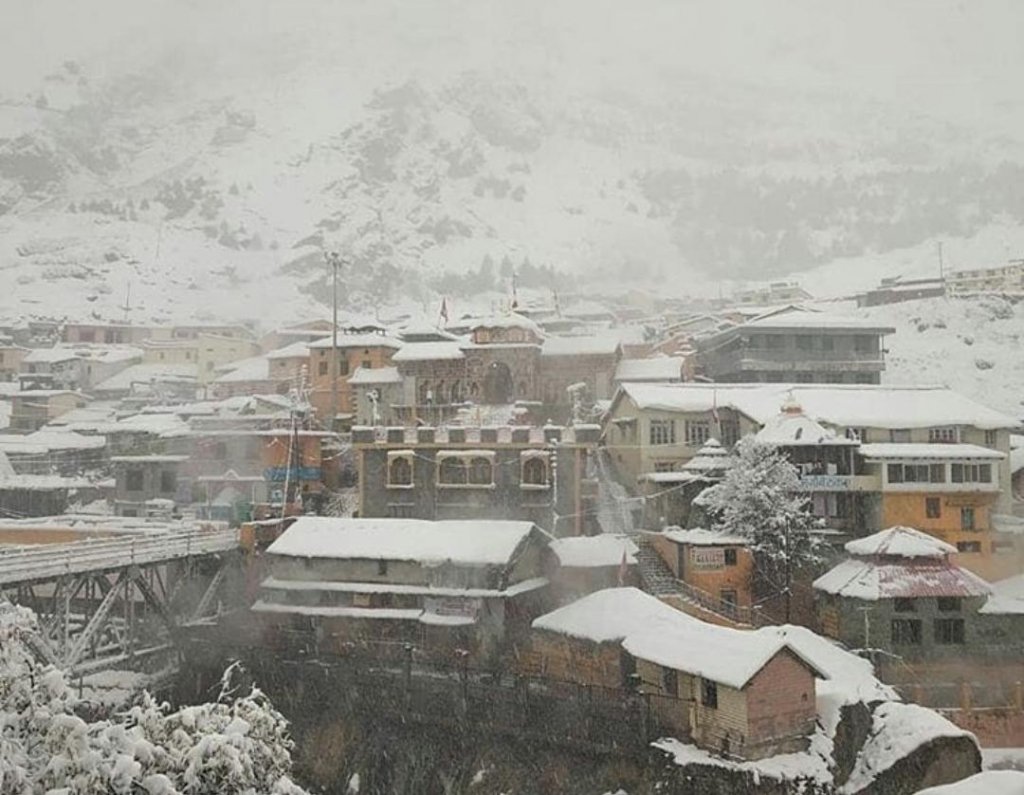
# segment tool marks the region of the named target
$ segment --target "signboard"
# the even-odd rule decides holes
[[[693,568],[707,570],[725,568],[725,549],[718,547],[706,547],[692,546],[690,549],[690,560]]]
[[[482,609],[483,603],[482,598],[432,597],[425,597],[423,605],[424,612],[442,616],[449,616],[465,618],[475,620]]]
[[[800,477],[800,484],[801,490],[808,491],[849,491],[851,484],[851,480],[849,476],[837,475],[829,475],[805,475]]]
[[[271,467],[264,470],[264,479],[271,482],[284,482],[286,479],[294,481],[317,481],[321,479],[321,469],[318,467],[300,467],[296,468],[282,467]]]

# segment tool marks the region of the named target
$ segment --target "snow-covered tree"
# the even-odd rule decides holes
[[[239,698],[229,686],[238,670],[229,668],[219,701],[175,710],[145,694],[129,712],[109,720],[88,720],[76,713],[77,701],[59,669],[37,662],[28,643],[38,627],[31,611],[0,600],[0,795],[133,795],[144,792],[150,795],[213,795],[220,792],[241,795],[306,795],[290,778],[292,745],[285,720],[256,688]]]
[[[754,557],[759,590],[786,596],[788,606],[793,571],[821,563],[822,547],[820,536],[813,532],[821,523],[808,509],[808,499],[800,488],[798,469],[775,447],[758,442],[753,436],[746,436],[735,445],[722,481],[703,491],[698,498],[700,505],[711,519],[712,529],[745,538]]]

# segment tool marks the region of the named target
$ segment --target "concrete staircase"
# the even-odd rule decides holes
[[[637,559],[641,588],[683,612],[710,623],[737,628],[749,628],[763,624],[760,616],[748,608],[739,608],[723,602],[712,595],[688,585],[677,578],[655,549],[641,536],[633,537],[638,546]]]

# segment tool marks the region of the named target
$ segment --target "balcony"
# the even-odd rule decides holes
[[[879,372],[885,369],[883,351],[861,352],[850,350],[831,351],[783,349],[749,349],[734,351],[713,357],[709,362],[710,369],[716,372],[756,371],[761,370],[788,372],[814,371],[821,372]]]

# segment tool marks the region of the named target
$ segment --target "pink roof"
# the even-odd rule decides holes
[[[934,597],[967,597],[988,595],[992,590],[987,582],[967,570],[941,560],[921,558],[893,562],[877,563],[871,560],[851,559],[843,562],[816,580],[813,585],[815,589],[841,596],[875,601],[880,599]]]

